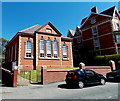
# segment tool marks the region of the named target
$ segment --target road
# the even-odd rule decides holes
[[[34,85],[23,87],[18,87],[14,88],[10,87],[2,87],[2,93],[1,91],[2,97],[2,99],[118,99],[118,83],[113,83],[107,82],[106,85],[89,86],[82,89],[67,89],[65,82],[60,82],[56,83],[53,83],[45,85]]]

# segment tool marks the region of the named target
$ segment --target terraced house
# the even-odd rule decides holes
[[[69,30],[68,33],[68,37],[74,38],[73,39],[73,50],[74,58],[77,60],[75,60],[76,62],[79,58],[81,54],[81,49],[83,49],[87,51],[89,53],[95,56],[98,55],[105,55],[116,54],[120,54],[120,11],[114,6],[102,12],[98,13],[98,11],[97,7],[94,7],[91,9],[91,13],[81,21],[81,25],[76,27],[76,30]]]
[[[39,25],[35,25],[31,27],[18,32],[12,39],[9,43],[6,48],[6,63],[7,69],[13,70],[11,69],[15,66],[18,66],[19,69],[29,70],[34,69],[41,69],[42,66],[47,66],[47,68],[58,68],[71,67],[73,66],[72,49],[71,38],[65,37],[67,36],[62,36],[62,34],[49,22],[43,26]]]

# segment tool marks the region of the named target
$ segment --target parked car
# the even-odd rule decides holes
[[[119,81],[120,83],[120,68],[119,70],[115,70],[106,74],[107,80],[108,81]]]
[[[106,81],[106,77],[104,75],[100,74],[97,73],[91,70],[83,69],[81,70],[79,70],[69,71],[66,76],[66,80],[65,80],[67,85],[69,86],[67,87],[76,87],[83,88],[85,85],[90,84],[94,84],[92,83],[97,84],[98,84],[98,83],[102,85],[105,85]]]

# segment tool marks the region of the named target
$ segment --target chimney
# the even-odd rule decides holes
[[[91,12],[98,13],[98,8],[96,6],[92,8],[91,11]]]

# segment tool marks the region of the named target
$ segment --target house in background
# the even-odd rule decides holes
[[[84,54],[81,53],[81,51],[88,53],[94,56],[101,55],[119,54],[120,54],[120,13],[115,6],[114,6],[100,13],[98,13],[98,11],[97,7],[93,7],[91,10],[91,12],[87,18],[86,16],[83,20],[82,18],[81,24],[79,29],[79,34],[75,34],[72,36],[73,40],[73,51],[74,61],[79,61],[79,57]],[[75,33],[78,31],[78,30],[75,30]],[[70,33],[69,32],[67,36],[69,36]]]
[[[72,49],[72,43],[71,38],[65,37],[67,36],[62,36],[62,34],[49,22],[43,26],[37,25],[35,25],[31,27],[18,32],[7,45],[6,50],[5,62],[7,69],[12,70],[12,69],[14,66],[18,66],[19,69],[28,70],[37,69],[41,69],[41,67],[45,65],[48,68],[62,68],[71,67],[73,66]]]

